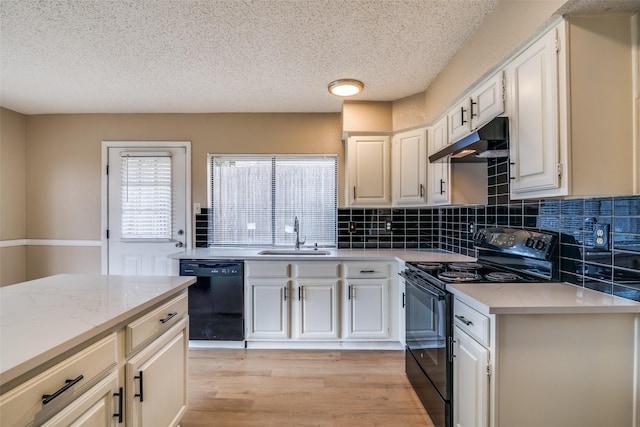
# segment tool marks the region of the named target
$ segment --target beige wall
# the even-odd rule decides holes
[[[26,128],[27,118],[23,115],[0,107],[0,243],[16,240],[20,240],[26,238],[25,200],[26,194],[25,190],[26,176],[25,172],[26,160]],[[0,247],[0,286],[25,280],[26,274],[25,265],[26,261],[25,248],[21,246],[14,246]]]
[[[499,64],[505,60],[537,33],[549,22],[552,16],[566,1],[549,0],[541,1],[511,0],[502,0],[463,47],[429,86],[425,95],[425,120],[429,124],[436,120],[465,90],[491,71]]]
[[[29,116],[27,120],[27,175],[29,179],[26,189],[27,221],[27,239],[101,240],[101,149],[103,140],[166,140],[191,141],[192,157],[192,202],[207,203],[207,153],[249,153],[338,154],[339,174],[339,192],[344,188],[344,151],[341,139],[341,119],[338,113],[324,114],[96,114],[44,115]],[[32,278],[64,272],[100,272],[100,247],[28,246],[27,251],[27,277]]]
[[[421,92],[410,96],[397,100],[392,103],[392,124],[394,132],[415,127],[426,125],[425,110],[425,92]]]
[[[393,129],[392,116],[392,102],[347,101],[343,103],[342,116],[342,124],[344,132],[391,132]]]

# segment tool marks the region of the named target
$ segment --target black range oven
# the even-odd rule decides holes
[[[506,228],[488,228],[474,234],[474,246],[478,252],[478,262],[435,263],[407,262],[406,269],[399,274],[405,279],[406,293],[406,373],[412,385],[436,427],[453,427],[453,422],[453,328],[453,304],[452,295],[447,289],[447,283],[471,282],[476,283],[498,282],[511,283],[557,281],[557,234]]]

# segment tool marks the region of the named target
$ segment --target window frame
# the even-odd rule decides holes
[[[333,179],[334,193],[332,197],[333,211],[332,240],[331,244],[319,244],[318,247],[331,248],[337,248],[338,238],[338,155],[334,154],[221,154],[207,153],[207,186],[208,228],[207,247],[276,247],[280,248],[289,246],[289,244],[275,244],[278,240],[276,236],[277,209],[276,204],[276,164],[279,160],[330,159],[334,166]],[[215,234],[214,228],[213,187],[213,168],[212,164],[216,159],[223,160],[244,159],[242,158],[261,160],[269,159],[272,163],[271,182],[271,206],[270,210],[271,234],[270,242],[256,243],[217,243],[213,241]],[[300,239],[305,238],[304,233],[300,233]],[[306,245],[314,244],[307,239]]]

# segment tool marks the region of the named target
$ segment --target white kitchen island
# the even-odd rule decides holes
[[[67,425],[79,419],[84,420],[82,425],[117,425],[126,420],[126,425],[176,425],[186,408],[188,328],[187,297],[186,288],[196,280],[190,277],[149,277],[85,275],[58,275],[0,288],[0,424],[15,426],[35,424],[52,425]],[[157,388],[166,386],[171,393],[159,393]],[[144,404],[142,398],[144,373]]]
[[[640,303],[568,284],[559,283],[481,284],[462,283],[447,285],[454,296],[454,425],[503,427],[566,426],[595,427],[607,426],[638,427],[640,422],[639,384]]]

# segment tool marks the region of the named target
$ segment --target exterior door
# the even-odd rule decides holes
[[[129,275],[167,275],[178,274],[173,270],[171,260],[168,255],[179,251],[187,245],[187,217],[188,202],[187,179],[187,147],[166,146],[124,147],[108,147],[108,178],[107,199],[108,203],[107,224],[107,273]]]

